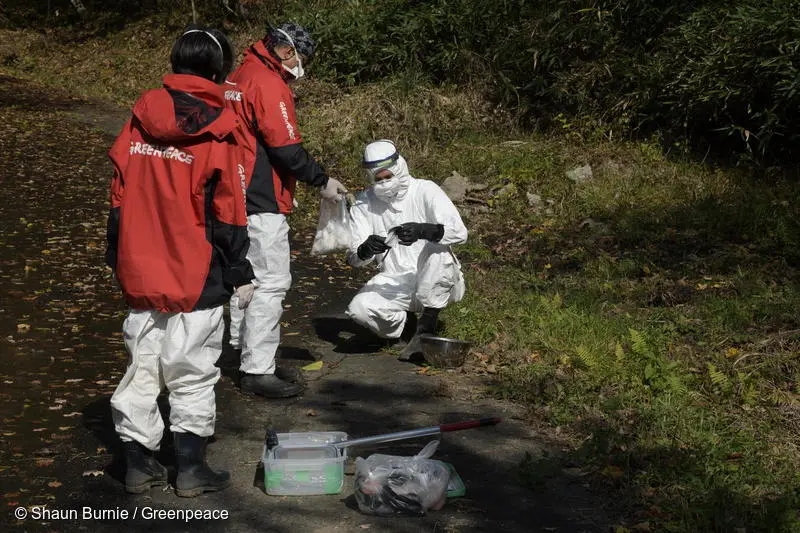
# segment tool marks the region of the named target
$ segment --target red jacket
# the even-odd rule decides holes
[[[247,213],[279,213],[288,214],[292,211],[296,179],[316,187],[327,185],[328,178],[325,172],[303,147],[294,105],[294,96],[286,81],[291,75],[283,69],[278,59],[259,40],[245,52],[242,64],[229,78],[226,86],[225,97],[229,105],[247,126],[250,138],[249,143],[255,156],[252,172],[248,175],[247,198]]]
[[[255,277],[246,256],[248,248],[244,194],[246,153],[237,140],[239,124],[234,113],[225,108],[223,87],[196,76],[175,74],[164,77],[163,88],[146,91],[135,104],[133,113],[109,152],[115,171],[111,185],[111,211],[109,216],[107,262],[115,271],[128,305],[135,309],[150,309],[165,312],[183,312],[219,306],[228,301],[234,287],[245,284]]]

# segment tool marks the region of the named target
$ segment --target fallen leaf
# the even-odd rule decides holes
[[[39,467],[45,467],[50,466],[54,463],[54,459],[50,458],[37,458],[35,461],[36,466]]]
[[[317,361],[313,363],[311,363],[303,367],[302,368],[303,371],[318,371],[322,369],[323,365],[323,361]]]
[[[17,325],[17,332],[20,333],[25,333],[29,332],[31,327],[29,324],[21,323]]]
[[[48,482],[47,485],[52,488],[57,488],[63,485],[62,484],[62,483],[58,481],[50,481],[52,482]]]
[[[310,416],[313,417],[317,416],[317,412],[315,410],[311,409],[310,409],[305,412],[306,416]]]
[[[82,473],[82,477],[99,477],[104,476],[104,472],[100,470],[87,470]]]

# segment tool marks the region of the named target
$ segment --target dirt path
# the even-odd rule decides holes
[[[323,370],[305,373],[309,387],[300,399],[268,401],[240,394],[236,386],[235,361],[226,353],[220,361],[224,376],[218,385],[216,441],[210,445],[209,462],[231,470],[234,486],[223,492],[186,500],[157,489],[139,497],[124,494],[108,404],[111,392],[124,371],[126,359],[119,336],[124,309],[102,266],[106,187],[109,169],[104,153],[128,112],[73,100],[7,77],[0,80],[0,247],[2,258],[0,299],[0,347],[3,433],[0,437],[0,485],[3,498],[2,531],[181,531],[284,532],[383,531],[392,532],[531,531],[606,532],[616,517],[605,508],[607,502],[578,475],[553,463],[554,475],[534,491],[519,482],[524,459],[556,446],[538,434],[522,408],[495,400],[484,393],[489,382],[467,370],[422,373],[418,367],[397,361],[393,353],[346,342],[346,336],[319,337],[319,317],[339,313],[366,275],[346,269],[338,258],[309,258],[310,235],[294,235],[293,287],[285,304],[282,363],[298,367],[319,359]],[[359,437],[486,416],[502,416],[505,421],[496,427],[445,434],[435,457],[453,464],[466,484],[466,496],[448,501],[444,509],[419,518],[378,518],[359,514],[352,496],[352,460],[348,463],[343,492],[333,496],[279,497],[265,495],[259,461],[266,426],[285,432],[337,430]],[[182,509],[226,511],[227,519],[186,521],[141,515],[148,508],[167,512]],[[378,452],[412,456],[428,441],[424,439],[350,451],[353,456]],[[24,521],[13,514],[21,507],[30,514]],[[42,519],[41,506],[47,506],[49,519]]]

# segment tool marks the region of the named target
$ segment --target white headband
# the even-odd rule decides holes
[[[224,56],[224,52],[222,47],[219,41],[212,34],[207,31],[198,29],[193,29],[185,32],[182,36],[182,37],[188,34],[198,32],[203,33],[210,37],[217,45]]]

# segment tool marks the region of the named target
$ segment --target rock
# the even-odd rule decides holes
[[[470,182],[467,187],[467,191],[470,192],[477,192],[485,190],[488,188],[488,185],[484,183],[474,183]]]
[[[576,183],[581,183],[585,181],[591,180],[593,177],[592,167],[589,165],[585,165],[566,172],[567,179],[568,178]]]
[[[451,175],[445,179],[441,186],[441,187],[448,196],[455,204],[463,201],[469,186],[469,183],[468,179],[464,177],[454,170]]]
[[[543,206],[543,200],[541,196],[537,194],[528,192],[526,194],[528,202],[528,205],[538,212]]]

